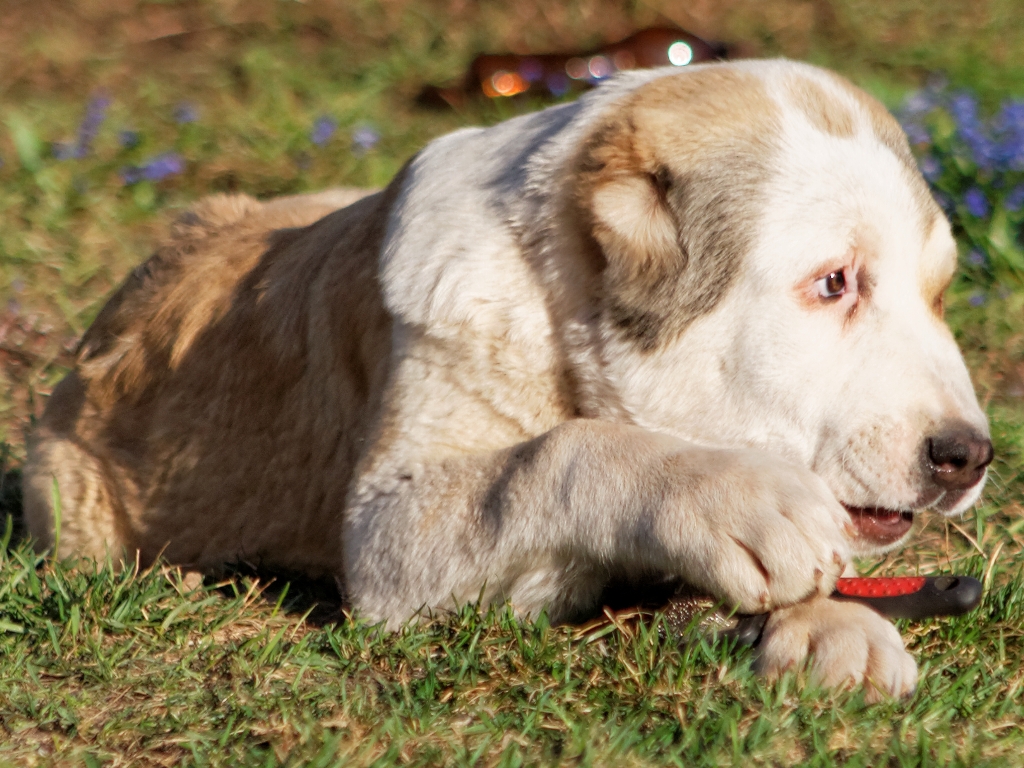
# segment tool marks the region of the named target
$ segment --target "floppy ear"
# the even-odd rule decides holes
[[[582,201],[591,213],[592,233],[604,254],[609,269],[617,276],[626,280],[653,271],[660,272],[681,258],[677,227],[667,203],[666,195],[669,187],[669,176],[664,168],[650,169],[644,166],[650,164],[636,152],[632,126],[626,122],[606,126],[595,134],[585,148]]]
[[[615,179],[596,188],[591,199],[594,227],[593,234],[603,250],[610,267],[626,276],[634,276],[652,269],[659,270],[675,259],[679,259],[679,248],[675,223],[668,209],[664,194],[657,187],[657,180],[647,174]]]
[[[713,310],[726,292],[757,235],[760,218],[769,205],[766,189],[782,129],[778,106],[757,76],[717,67],[655,78],[609,108],[596,128],[581,143],[576,200],[595,252],[600,251],[603,269],[596,283],[600,293],[594,297],[608,328],[647,351],[666,341],[678,337],[695,319]]]

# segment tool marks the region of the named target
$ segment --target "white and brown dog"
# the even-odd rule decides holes
[[[771,611],[759,665],[769,675],[812,656],[813,671],[826,683],[865,681],[872,695],[912,692],[917,670],[893,625],[869,609],[827,597],[852,556],[882,552],[905,541],[918,510],[960,514],[978,499],[991,453],[986,423],[955,342],[943,322],[943,293],[956,268],[956,246],[896,123],[878,102],[832,73],[788,61],[749,61],[624,74],[579,100],[487,128],[462,130],[429,143],[384,190],[353,203],[330,193],[260,203],[245,197],[210,198],[182,217],[169,241],[131,275],[83,338],[75,369],[57,388],[31,441],[25,480],[27,524],[41,548],[53,543],[55,485],[62,509],[59,554],[156,556],[202,570],[241,559],[340,579],[358,612],[394,627],[421,611],[474,600],[509,601],[524,616],[546,609],[555,621],[593,605],[610,578],[657,574],[676,576],[748,612]]]

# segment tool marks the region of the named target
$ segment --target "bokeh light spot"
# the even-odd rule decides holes
[[[630,50],[620,50],[614,54],[612,59],[614,67],[618,70],[630,70],[636,68],[636,57]]]
[[[529,89],[529,84],[519,73],[500,70],[492,75],[490,79],[490,85],[494,95],[508,97],[521,93]]]
[[[583,59],[578,57],[573,57],[565,65],[566,74],[571,78],[577,80],[587,77],[589,73],[587,62]]]
[[[611,61],[606,56],[598,55],[591,58],[588,64],[588,71],[591,77],[598,79],[603,79],[609,77],[614,71]]]
[[[684,66],[689,64],[693,59],[693,50],[691,46],[685,42],[681,41],[677,41],[668,47],[668,56],[670,63],[676,66]]]

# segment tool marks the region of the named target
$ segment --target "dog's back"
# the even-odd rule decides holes
[[[372,406],[366,400],[379,393],[390,342],[390,322],[381,304],[375,264],[382,232],[383,192],[337,211],[366,193],[339,190],[260,203],[243,195],[207,198],[178,219],[167,242],[130,275],[82,339],[75,370],[56,388],[31,443],[25,481],[26,524],[40,547],[52,543],[54,504],[76,511],[62,521],[60,553],[104,557],[112,541],[149,562],[165,547],[170,559],[202,566],[224,561],[223,541],[231,540],[234,560],[240,536],[245,543],[243,555],[257,563],[267,557],[266,541],[273,541],[274,564],[288,567],[290,550],[300,551],[303,570],[337,570],[338,514]],[[164,527],[169,509],[176,510],[174,539]],[[180,510],[194,510],[182,537]],[[300,295],[329,294],[330,300],[302,302]],[[293,478],[294,467],[322,468]],[[258,461],[236,461],[240,452]],[[345,242],[344,253],[328,244]],[[323,397],[328,388],[342,396]],[[297,517],[308,523],[296,530]]]

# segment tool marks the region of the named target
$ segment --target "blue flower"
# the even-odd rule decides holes
[[[121,175],[125,185],[132,185],[144,180],[153,181],[159,181],[169,176],[178,174],[184,171],[185,161],[178,153],[168,152],[152,157],[146,162],[139,166],[132,166],[122,169]]]
[[[361,154],[371,150],[376,146],[380,139],[380,134],[372,126],[364,125],[359,127],[353,132],[352,137],[355,153]]]
[[[318,118],[315,122],[310,136],[312,143],[318,146],[322,146],[327,143],[336,131],[337,124],[331,117],[323,116]]]
[[[904,130],[907,135],[909,142],[913,145],[919,145],[930,144],[931,137],[926,129],[921,124],[914,122],[909,122],[903,125]]]
[[[917,117],[926,114],[935,108],[938,104],[937,94],[934,91],[925,89],[913,92],[907,96],[903,104],[901,112],[909,118]]]
[[[197,108],[189,102],[180,102],[174,109],[173,115],[176,122],[180,124],[187,124],[197,122],[199,118],[199,113]]]
[[[926,155],[920,161],[919,165],[922,175],[930,182],[936,182],[942,173],[942,167],[938,160],[932,155]]]
[[[1009,100],[1004,102],[999,112],[993,121],[993,125],[999,137],[997,149],[998,161],[1002,168],[1010,170],[1024,170],[1024,101],[1016,100]]]
[[[87,107],[86,114],[79,128],[77,147],[79,157],[83,157],[88,153],[101,125],[104,120],[111,101],[110,96],[100,91],[92,97]]]
[[[1024,128],[1024,100],[1011,99],[1004,102],[995,120],[996,125],[1002,130],[1011,130]]]
[[[85,158],[89,153],[93,142],[106,116],[106,112],[111,102],[110,97],[103,92],[98,92],[92,97],[87,105],[85,114],[79,126],[77,138],[74,143],[66,142],[57,142],[52,145],[52,152],[55,158],[61,160]]]
[[[969,302],[971,306],[975,307],[979,307],[983,306],[986,302],[986,297],[982,292],[972,294],[969,298]]]
[[[987,216],[989,212],[989,203],[984,193],[980,188],[975,186],[969,189],[964,196],[964,204],[968,212],[973,216],[977,218],[983,218]]]
[[[956,122],[958,127],[962,130],[966,128],[972,128],[978,126],[977,112],[978,106],[977,101],[972,95],[965,93],[958,93],[949,101],[949,109]]]
[[[1020,184],[1013,188],[1004,200],[1004,207],[1009,210],[1015,212],[1021,209],[1024,204],[1024,184]]]
[[[984,266],[987,262],[986,256],[980,251],[976,249],[972,249],[967,256],[967,261],[974,266]]]
[[[999,147],[984,133],[981,127],[973,129],[963,129],[960,134],[964,142],[970,150],[975,164],[984,169],[990,169],[999,164],[1000,158]]]

